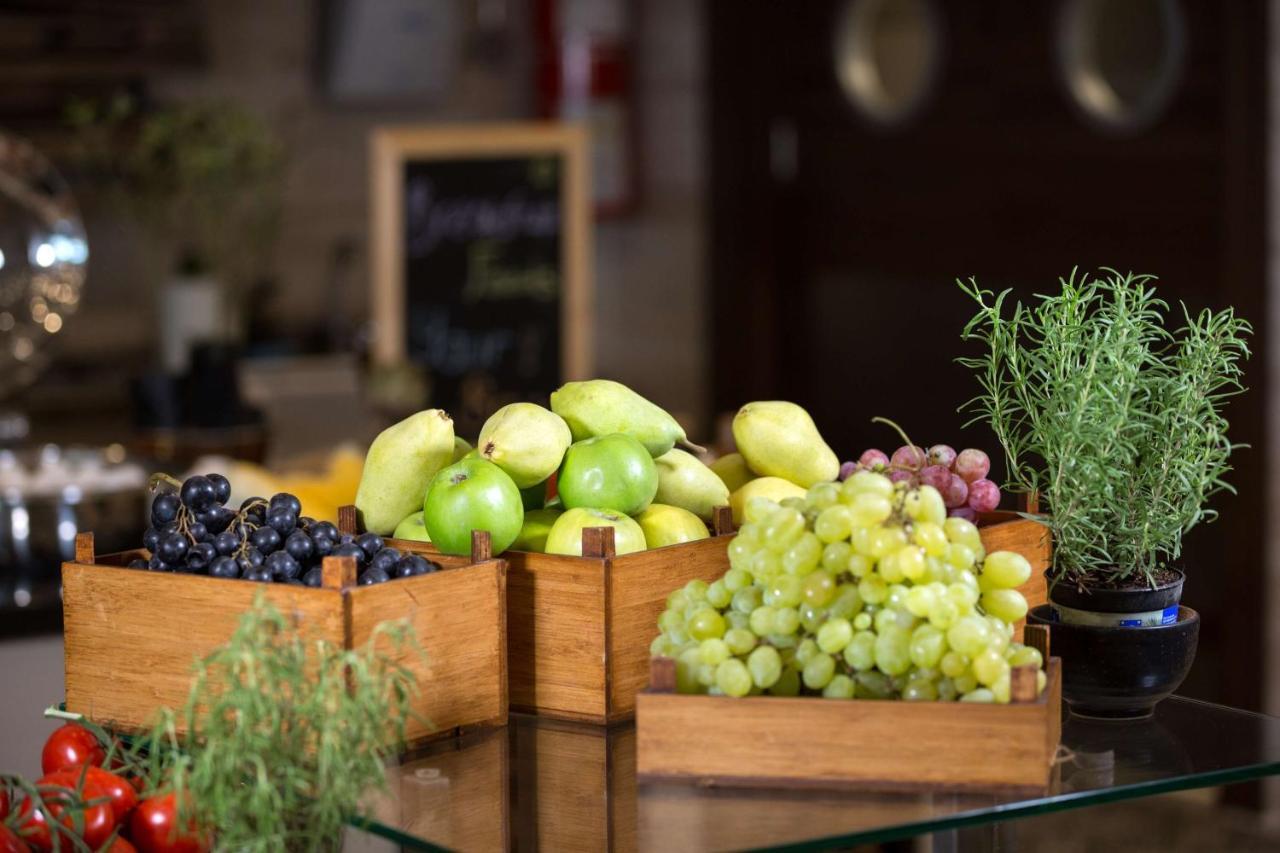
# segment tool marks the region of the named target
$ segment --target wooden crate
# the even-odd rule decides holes
[[[728,506],[717,509],[714,535],[708,539],[619,556],[614,553],[613,528],[594,528],[583,531],[583,557],[507,550],[503,555],[508,564],[507,588],[510,709],[593,723],[613,723],[633,716],[636,695],[648,681],[650,644],[658,632],[657,621],[671,592],[696,578],[711,583],[728,569],[727,546],[734,528]],[[438,557],[439,552],[426,543],[388,539],[395,548]],[[358,530],[354,507],[342,507],[339,512],[339,527],[344,533]]]
[[[1018,667],[1012,674],[1013,703],[1003,705],[950,702],[913,702],[760,696],[740,698],[675,694],[674,660],[654,660],[652,685],[637,698],[637,768],[642,781],[680,780],[733,787],[811,787],[911,790],[923,788],[1045,791],[1048,786],[1061,729],[1061,661],[1048,655],[1049,632],[1041,626],[1029,626],[1026,639],[1046,656],[1048,683],[1044,693],[1036,697],[1034,668]],[[779,732],[805,733],[779,739]]]
[[[504,725],[507,719],[506,636],[506,562],[489,558],[487,535],[479,535],[473,559],[432,555],[446,570],[377,585],[355,586],[355,562],[349,558],[325,559],[323,587],[318,588],[126,569],[129,560],[147,556],[145,550],[95,556],[91,534],[81,534],[76,540],[76,560],[62,565],[67,709],[126,732],[149,726],[159,706],[181,708],[188,696],[194,661],[227,641],[258,593],[294,620],[304,635],[350,649],[364,644],[379,621],[407,618],[425,655],[412,650],[400,651],[400,662],[416,674],[419,690],[414,709],[423,720],[410,720],[406,736],[413,742],[449,735],[469,726]]]

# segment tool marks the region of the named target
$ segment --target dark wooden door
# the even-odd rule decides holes
[[[781,396],[805,404],[842,457],[872,445],[891,450],[898,440],[868,420],[878,414],[898,420],[917,443],[949,442],[997,449],[985,426],[962,430],[957,407],[978,391],[975,381],[952,360],[966,351],[958,336],[972,310],[954,280],[971,276],[994,290],[1012,287],[1023,297],[1051,288],[1072,269],[1105,266],[1159,275],[1162,295],[1194,305],[1234,306],[1257,327],[1254,352],[1264,353],[1264,214],[1265,20],[1262,3],[1181,2],[1185,53],[1168,105],[1143,128],[1124,132],[1102,128],[1074,106],[1058,70],[1054,33],[1063,4],[996,0],[986,3],[936,3],[943,51],[934,87],[915,116],[897,127],[879,127],[853,109],[834,72],[832,41],[845,3],[724,0],[709,7],[714,383],[718,410],[731,410],[745,400]],[[1257,355],[1247,369],[1252,390],[1229,409],[1234,439],[1254,445],[1237,457],[1239,497],[1220,500],[1222,520],[1188,538],[1186,602],[1205,611],[1199,662],[1185,692],[1252,708],[1262,707],[1261,671],[1265,440],[1262,430],[1264,359]]]

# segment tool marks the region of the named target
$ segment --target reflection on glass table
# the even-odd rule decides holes
[[[511,725],[436,743],[406,757],[391,772],[391,794],[378,802],[370,832],[414,849],[509,850],[691,850],[761,849],[810,843],[816,846],[869,843],[1184,789],[1216,786],[1280,773],[1280,719],[1177,697],[1162,702],[1151,719],[1127,722],[1097,722],[1066,716],[1059,759],[1047,794],[1032,797],[986,792],[938,792],[899,793],[713,789],[681,784],[638,783],[635,774],[635,729],[631,724],[604,729],[513,715]]]

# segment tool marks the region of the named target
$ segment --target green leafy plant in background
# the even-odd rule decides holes
[[[962,407],[990,425],[1005,450],[1011,490],[1040,495],[1054,539],[1053,578],[1111,586],[1155,585],[1157,575],[1180,557],[1184,533],[1217,515],[1205,505],[1219,491],[1233,491],[1224,479],[1235,445],[1229,440],[1223,411],[1229,398],[1243,391],[1241,361],[1249,356],[1246,338],[1252,328],[1230,309],[1193,314],[1182,304],[1182,326],[1172,331],[1165,325],[1170,306],[1156,296],[1153,277],[1104,270],[1098,275],[1073,275],[1061,281],[1060,293],[1040,296],[1028,304],[980,288],[973,280],[957,283],[979,306],[962,337],[986,345],[983,355],[958,361],[975,372],[984,392]]]
[[[141,224],[158,245],[150,246],[172,265],[176,260],[190,273],[213,271],[234,290],[242,289],[260,274],[278,228],[285,150],[275,131],[257,115],[231,102],[199,100],[143,111],[134,99],[122,95],[101,101],[74,100],[67,106],[67,119],[76,133],[73,154],[81,171],[121,210]]]
[[[401,747],[416,685],[411,672],[396,663],[392,654],[417,646],[405,622],[381,623],[363,649],[343,650],[325,641],[308,641],[261,594],[228,643],[199,662],[186,706],[179,711],[166,710],[137,750],[147,756],[146,779],[151,790],[174,790],[180,810],[180,825],[193,825],[211,833],[217,850],[338,850],[344,824],[371,792],[387,789],[385,762]],[[179,718],[185,725],[186,735],[176,732]]]

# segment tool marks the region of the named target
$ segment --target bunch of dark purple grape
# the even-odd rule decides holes
[[[441,566],[416,554],[403,554],[385,544],[380,536],[371,533],[355,536],[341,533],[334,524],[300,515],[302,505],[296,496],[282,492],[268,499],[253,497],[244,501],[237,512],[224,505],[232,493],[229,481],[220,474],[190,476],[177,490],[156,495],[151,508],[151,525],[143,535],[143,546],[152,553],[150,560],[134,560],[130,567],[268,582],[279,582],[319,587],[322,579],[321,562],[325,556],[350,556],[356,560],[359,584],[373,584],[437,571]]]

